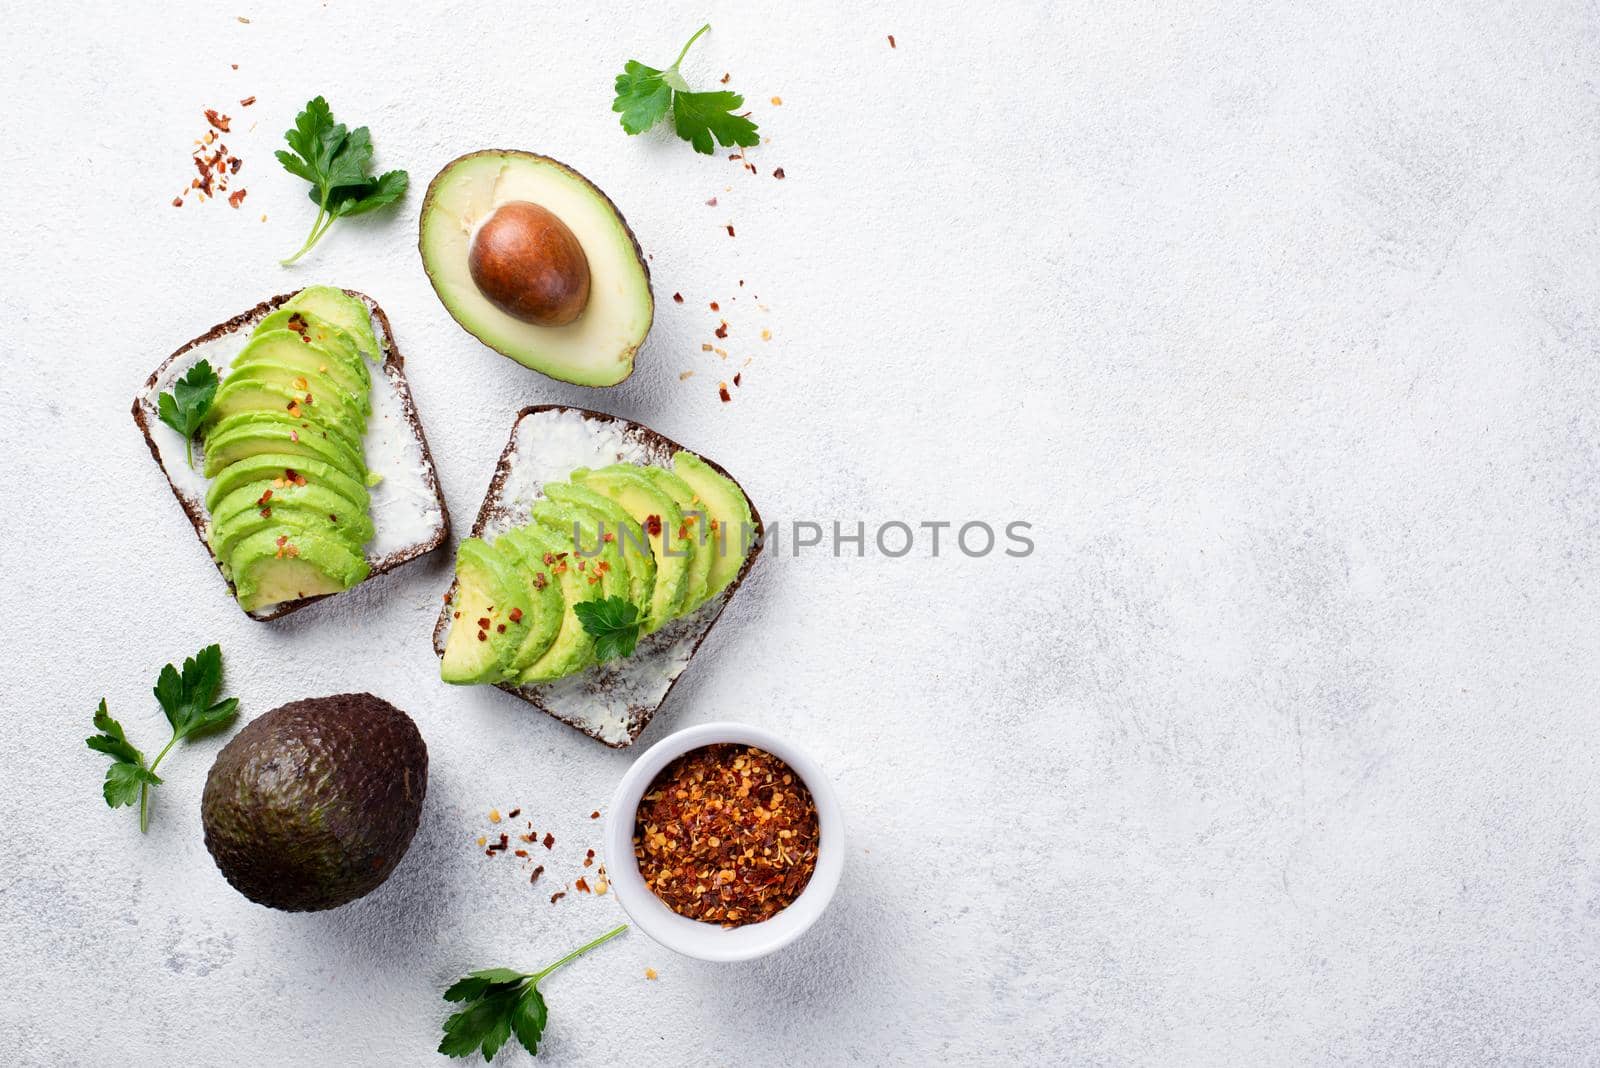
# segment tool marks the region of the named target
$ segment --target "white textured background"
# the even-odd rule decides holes
[[[848,807],[851,855],[835,906],[808,938],[775,958],[740,966],[697,965],[630,935],[550,981],[549,1063],[1593,1063],[1600,1040],[1598,624],[1600,24],[1594,4],[874,4],[859,12],[743,6],[329,3],[3,5],[0,162],[5,750],[0,775],[0,1042],[6,1063],[432,1063],[445,983],[475,965],[540,965],[619,919],[612,898],[546,899],[599,833],[588,820],[628,761],[497,692],[439,685],[428,636],[449,563],[444,554],[275,626],[250,623],[228,602],[126,414],[137,384],[178,343],[267,295],[319,280],[371,292],[391,314],[458,524],[469,523],[517,406],[577,401],[644,421],[729,465],[769,518],[1033,520],[1040,547],[1030,560],[768,558],[644,740],[714,716],[748,719],[796,736],[832,771]],[[196,807],[216,739],[169,756],[149,836],[98,798],[103,761],[81,744],[102,693],[141,746],[158,748],[164,724],[147,690],[159,665],[218,639],[248,717],[295,697],[368,688],[411,712],[433,755],[425,822],[407,860],[380,893],[331,915],[276,915],[234,895],[206,857]],[[538,149],[576,165],[616,198],[653,260],[660,313],[635,377],[609,392],[557,385],[485,350],[454,325],[432,295],[413,250],[421,187],[455,154],[487,146]],[[664,64],[704,15],[716,25],[687,65],[695,83],[731,72],[767,135],[756,178],[660,135],[626,139],[609,111],[611,77],[628,56]],[[301,102],[319,92],[415,182],[402,210],[339,225],[300,270],[277,267],[311,222],[302,187],[269,158]],[[247,205],[171,206],[207,106],[234,114]],[[559,838],[542,888],[471,848],[488,808],[521,806]],[[732,405],[716,401],[710,298],[729,308],[734,358],[756,356]]]

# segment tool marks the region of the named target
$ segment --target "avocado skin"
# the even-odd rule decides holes
[[[293,701],[255,718],[221,750],[208,776],[201,804],[205,843],[222,874],[242,895],[259,904],[291,912],[333,909],[365,896],[384,882],[404,856],[418,826],[426,792],[428,753],[417,727],[406,713],[369,693],[356,693]]]

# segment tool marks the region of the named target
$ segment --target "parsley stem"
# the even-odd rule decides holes
[[[705,33],[711,29],[711,25],[708,22],[698,29],[683,47],[679,55],[670,69],[676,71],[689,50],[695,42]]]
[[[567,955],[531,977],[535,985],[547,975],[625,931],[629,925],[623,924]]]
[[[148,807],[149,783],[141,783],[140,798],[140,825],[141,833],[147,833],[149,812]],[[147,768],[153,774],[161,761],[179,739],[175,731],[173,736]]]
[[[280,265],[285,266],[292,264],[305,255],[317,242],[335,218],[328,214],[325,204],[319,206],[319,212],[308,237],[304,245],[294,254],[290,257],[280,261]]]

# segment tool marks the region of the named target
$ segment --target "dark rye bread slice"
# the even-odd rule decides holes
[[[434,464],[404,373],[404,363],[385,312],[369,297],[353,290],[345,291],[369,307],[374,332],[385,358],[372,375],[372,409],[364,442],[369,470],[385,477],[371,492],[375,536],[366,546],[371,579],[441,547],[449,538],[450,522]],[[196,443],[194,469],[186,464],[182,436],[159,421],[156,397],[204,357],[224,379],[231,360],[243,349],[255,324],[292,298],[294,294],[280,294],[214,327],[180,347],[151,374],[132,403],[133,417],[197,536],[210,555],[206,534],[210,518],[205,509],[202,448]],[[262,621],[281,618],[331,594],[282,602],[248,615]]]
[[[640,639],[634,654],[552,682],[528,686],[498,684],[500,688],[613,748],[623,748],[635,741],[663,704],[727,604],[748,575],[761,549],[764,527],[753,502],[750,508],[757,538],[736,576],[724,591],[690,615]],[[470,535],[492,538],[509,526],[524,522],[545,481],[562,481],[577,467],[599,468],[621,460],[670,467],[672,454],[689,449],[641,424],[595,411],[561,405],[537,405],[519,411]],[[452,617],[447,601],[432,632],[435,652],[442,657]],[[707,464],[737,484],[731,473],[702,455]]]

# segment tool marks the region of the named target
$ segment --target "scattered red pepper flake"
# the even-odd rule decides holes
[[[548,849],[552,848],[555,841],[553,834],[547,832],[542,841],[543,846]]]
[[[673,299],[675,303],[682,304],[684,301],[684,299],[680,293],[675,292],[673,295]]]
[[[734,386],[737,387],[741,385],[742,372],[736,372],[733,379]]]
[[[720,310],[718,302],[712,300],[709,304],[710,310],[714,311],[718,311]]]
[[[735,237],[735,227],[731,224],[727,224],[726,228],[729,238]]]
[[[731,401],[731,395],[727,383],[724,382],[719,384],[719,395],[722,402],[726,403]]]
[[[773,174],[773,178],[781,180],[785,178],[785,172],[783,167],[779,167],[774,170]]]
[[[544,871],[544,867],[542,865],[534,868],[530,877],[530,885],[536,883]]]
[[[692,919],[735,927],[766,920],[793,902],[806,887],[816,867],[819,827],[815,804],[808,789],[784,762],[759,748],[719,743],[694,750],[672,761],[653,781],[636,810],[633,842],[640,873],[651,890],[673,911]]]
[[[523,617],[523,613],[520,607],[513,607],[509,613],[508,617],[513,623],[517,623],[521,621]],[[520,813],[520,809],[514,811],[510,814],[513,819]]]
[[[590,888],[585,878],[580,876],[575,882],[574,887],[578,890],[586,893],[590,892]]]
[[[512,809],[505,818],[512,819],[518,818],[521,814],[521,807]]]
[[[256,97],[252,95],[239,100],[240,107],[248,107],[253,105],[256,101]]]
[[[593,820],[599,819],[601,814],[598,810],[592,812],[590,817],[592,821]]]
[[[564,891],[559,891],[551,895],[550,902],[552,905],[567,895]]]
[[[888,43],[891,48],[896,48],[895,36],[891,34],[887,36]]]
[[[705,202],[706,206],[714,207],[717,206],[718,202],[717,198],[714,195]]]
[[[229,132],[230,117],[221,114],[214,109],[207,108],[204,112],[206,118],[209,124],[217,130],[224,133]]]
[[[729,331],[729,325],[724,319],[714,333],[718,339],[726,339]]]

